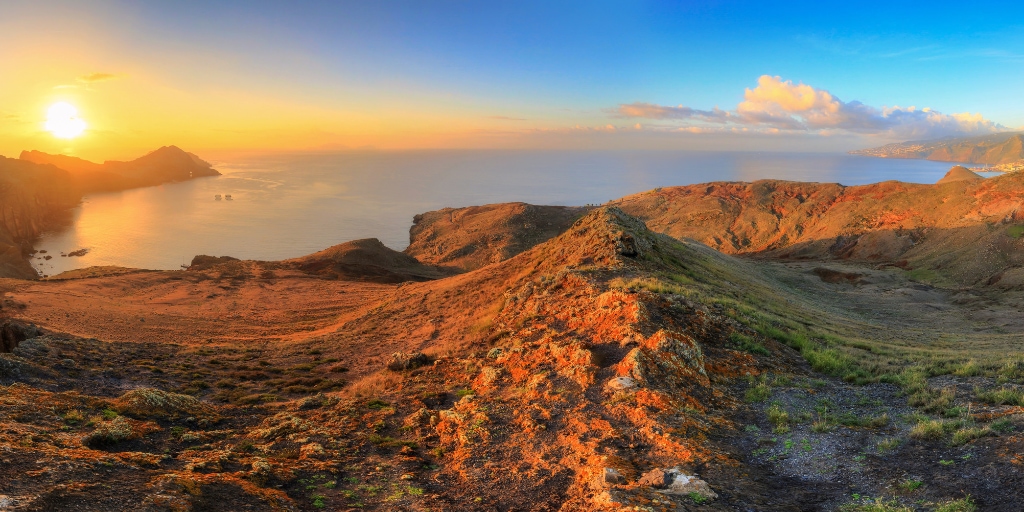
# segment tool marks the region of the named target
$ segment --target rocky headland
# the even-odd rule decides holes
[[[39,276],[28,262],[33,242],[46,230],[56,228],[66,221],[70,209],[77,205],[85,194],[116,191],[216,175],[220,175],[210,164],[174,146],[165,146],[130,162],[110,161],[99,164],[63,155],[52,155],[36,151],[23,151],[19,159],[0,157],[0,277],[31,279]]]
[[[42,280],[2,279],[3,350],[0,365],[0,502],[16,510],[607,510],[1017,510],[1021,504],[1024,386],[1022,350],[1024,289],[1018,281],[1024,183],[1015,174],[979,181],[955,169],[942,185],[889,182],[859,187],[793,182],[716,183],[658,189],[591,208],[540,207],[518,203],[428,212],[416,217],[405,253],[390,250],[374,239],[351,241],[302,258],[274,263],[198,255],[186,271],[87,268]]]

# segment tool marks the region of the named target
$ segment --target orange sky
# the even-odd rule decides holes
[[[36,0],[4,3],[0,15],[0,153],[13,158],[26,149],[70,154],[93,160],[133,158],[158,147],[173,144],[202,155],[227,151],[284,150],[467,148],[782,150],[786,151],[847,150],[902,140],[978,134],[1014,128],[1021,123],[1019,66],[1007,66],[1018,54],[969,46],[992,42],[969,32],[952,34],[963,40],[954,48],[918,41],[921,37],[834,40],[825,45],[815,31],[833,21],[782,17],[765,24],[764,13],[742,13],[691,4],[662,9],[655,3],[625,3],[612,10],[583,9],[557,3],[434,5],[422,2],[311,2],[300,5],[262,1],[166,2]],[[75,106],[88,128],[75,139],[59,139],[44,129],[48,107],[61,100]],[[986,80],[962,80],[964,67],[935,63],[967,58],[972,75]],[[850,25],[850,30],[869,30],[877,20],[872,17]],[[1004,45],[1018,33],[1011,30],[996,40]],[[857,41],[875,41],[872,46],[845,47]]]

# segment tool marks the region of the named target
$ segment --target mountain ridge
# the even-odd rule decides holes
[[[127,161],[108,160],[101,164],[75,157],[57,154],[50,154],[38,151],[23,151],[19,158],[26,161],[42,164],[50,164],[63,169],[70,173],[83,194],[114,191],[186,180],[195,178],[221,175],[209,163],[204,161],[194,154],[186,152],[173,145],[159,148],[133,160]]]
[[[975,164],[997,165],[1012,163],[1024,160],[1024,132],[1003,132],[994,134],[972,137],[957,137],[920,141],[909,141],[872,148],[850,151],[848,154],[886,158],[922,159]]]

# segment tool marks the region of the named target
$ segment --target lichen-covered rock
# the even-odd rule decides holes
[[[618,364],[617,373],[620,377],[631,377],[636,383],[646,386],[665,386],[671,389],[695,385],[706,386],[710,383],[704,366],[704,357],[699,344],[691,337],[685,334],[660,330],[634,349]]]
[[[325,451],[323,447],[320,443],[307,443],[309,444],[302,445],[300,449],[300,459],[318,458],[325,455]]]
[[[214,408],[191,396],[149,388],[138,388],[124,394],[114,402],[114,409],[122,414],[139,418],[176,419],[191,417],[211,421],[217,418]]]
[[[147,434],[160,429],[154,422],[144,422],[127,418],[123,416],[119,416],[110,421],[101,422],[94,431],[82,439],[83,445],[94,448],[99,448],[112,445],[120,442],[142,438]]]

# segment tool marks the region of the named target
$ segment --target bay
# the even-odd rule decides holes
[[[86,197],[72,213],[72,221],[66,228],[44,234],[35,246],[53,258],[32,260],[37,270],[46,275],[97,264],[154,269],[178,269],[196,254],[227,255],[245,259],[277,260],[305,255],[348,240],[375,237],[398,251],[408,246],[408,232],[415,214],[442,208],[515,201],[554,205],[597,204],[653,188],[716,181],[751,181],[761,179],[831,182],[854,185],[894,180],[916,183],[935,183],[953,164],[943,162],[870,158],[843,154],[811,153],[654,151],[548,151],[436,150],[428,151],[375,151],[234,156],[212,160],[222,176]],[[84,256],[60,256],[81,249],[89,250]]]

